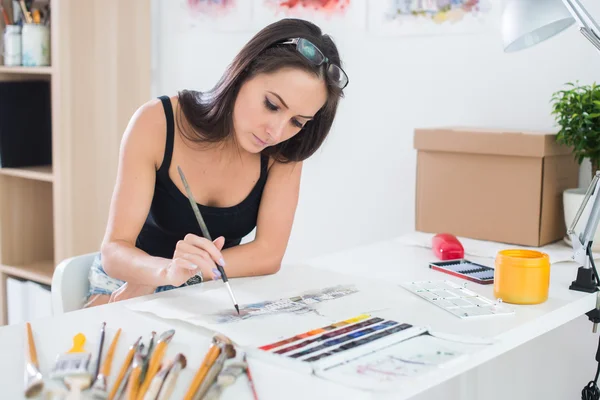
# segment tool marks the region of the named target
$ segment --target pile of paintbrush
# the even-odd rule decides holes
[[[141,342],[141,337],[131,346],[122,365],[116,380],[107,399],[147,400],[169,399],[176,383],[180,371],[186,367],[186,357],[179,352],[170,362],[162,363],[168,345],[176,331],[168,330],[161,334],[155,344],[154,340],[156,333],[152,331],[152,336],[147,347]]]
[[[130,347],[109,392],[108,387],[108,380],[111,375],[111,366],[121,329],[117,330],[104,360],[102,358],[106,324],[102,323],[98,352],[94,375],[90,371],[91,353],[85,350],[86,337],[81,333],[74,335],[72,348],[64,354],[59,354],[49,375],[53,379],[62,380],[69,391],[66,395],[67,400],[80,399],[83,391],[90,389],[85,398],[117,400],[165,400],[170,398],[176,384],[180,371],[186,367],[186,357],[180,353],[167,362],[163,362],[168,345],[175,334],[175,330],[168,330],[159,335],[155,342],[156,332],[152,332],[147,345],[143,343],[141,335]],[[213,337],[212,342],[185,395],[185,400],[210,399],[218,399],[224,389],[234,383],[238,376],[247,374],[255,400],[257,398],[246,361],[235,361],[236,351],[230,339],[220,334]],[[43,389],[44,383],[39,366],[30,324],[27,322],[27,362],[25,370],[25,397],[37,396]],[[63,398],[64,391],[58,392],[51,390],[48,394]]]
[[[63,354],[59,354],[49,374],[49,378],[63,381],[69,392],[50,389],[47,394],[52,398],[80,399],[83,391],[90,389],[85,398],[106,399],[146,400],[169,399],[176,383],[179,373],[186,365],[186,357],[182,354],[177,354],[173,360],[163,363],[167,346],[176,332],[172,329],[161,334],[155,343],[156,332],[152,332],[149,342],[145,345],[140,337],[131,345],[109,393],[108,380],[111,373],[111,365],[121,330],[117,330],[103,362],[102,357],[106,323],[102,323],[100,339],[94,375],[90,371],[91,353],[85,350],[86,337],[81,332],[74,336],[72,349]],[[25,382],[25,394],[27,398],[36,396],[44,389],[44,381],[40,371],[31,326],[27,323]]]

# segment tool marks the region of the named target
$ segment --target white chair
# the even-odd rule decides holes
[[[51,286],[52,310],[54,315],[56,315],[83,308],[85,298],[89,289],[88,273],[95,257],[98,253],[88,253],[63,260],[54,270]]]

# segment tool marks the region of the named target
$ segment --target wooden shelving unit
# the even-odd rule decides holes
[[[52,121],[52,165],[17,168],[0,168],[0,326],[7,323],[6,278],[16,277],[50,285],[55,266],[66,258],[99,250],[105,227],[117,170],[120,141],[129,119],[138,107],[151,98],[151,0],[49,0],[51,7],[51,67],[9,67],[0,65],[0,81],[47,80],[51,83]],[[4,28],[0,21],[0,32]]]
[[[52,75],[52,67],[30,67],[10,66],[6,66],[0,65],[0,74],[14,74],[37,75]]]
[[[40,166],[17,168],[0,168],[0,175],[12,176],[42,181],[51,182],[53,181],[53,177],[52,166],[50,165],[48,166]]]

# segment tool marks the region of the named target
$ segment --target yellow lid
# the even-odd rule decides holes
[[[498,252],[499,261],[503,264],[515,267],[533,267],[533,268],[545,266],[549,264],[549,258],[548,254],[539,251],[519,249],[506,249]]]

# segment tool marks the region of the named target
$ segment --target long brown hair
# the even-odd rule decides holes
[[[196,142],[219,142],[233,134],[233,113],[234,103],[240,88],[245,81],[260,73],[272,73],[284,67],[294,67],[313,72],[326,81],[324,65],[317,67],[311,64],[295,50],[294,46],[278,46],[279,43],[292,38],[305,38],[317,46],[330,62],[341,67],[341,62],[336,46],[330,36],[323,34],[319,27],[309,21],[287,18],[271,24],[259,31],[242,49],[227,68],[219,81],[210,91],[202,92],[183,90],[178,93],[180,108],[177,119],[180,130],[187,139]],[[328,94],[326,103],[297,135],[275,146],[268,147],[262,152],[280,162],[302,161],[312,155],[322,144],[329,132],[336,114],[339,98],[344,96],[340,87],[327,83]]]

